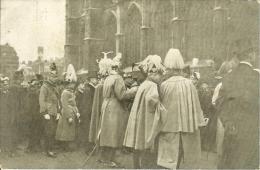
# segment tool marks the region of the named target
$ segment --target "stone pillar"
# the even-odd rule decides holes
[[[181,0],[175,0],[174,3],[174,16],[172,20],[172,25],[173,43],[173,48],[178,48],[183,54],[184,49],[185,39],[185,26],[186,22],[185,17],[183,14],[185,1]]]
[[[222,61],[223,60],[227,59],[226,48],[227,50],[227,39],[226,30],[227,14],[227,10],[224,6],[223,1],[217,0],[215,0],[214,14],[213,19],[213,42],[214,56],[215,56],[214,60],[215,60],[217,65],[219,65]]]
[[[122,8],[122,3],[117,3],[116,11],[117,23],[116,37],[116,53],[124,53],[124,34],[122,32],[123,28],[122,13],[120,9]]]
[[[140,50],[141,52],[140,57],[142,57],[138,60],[142,60],[148,56],[151,52],[152,43],[151,42],[151,28],[149,20],[150,11],[148,10],[151,6],[151,1],[149,0],[142,0],[142,18],[141,35],[141,42],[140,46],[141,50]]]
[[[101,52],[103,42],[104,40],[102,36],[101,30],[103,22],[102,17],[102,10],[101,5],[102,5],[101,1],[95,0],[89,0],[87,1],[88,5],[85,11],[85,27],[84,48],[84,53],[83,51],[84,57],[84,61],[83,59],[84,67],[86,68],[90,71],[96,71],[98,70],[98,66],[96,62],[97,56],[101,55],[100,50]]]
[[[66,34],[65,51],[65,67],[69,64],[73,64],[76,70],[77,68],[78,70],[78,61],[80,57],[79,51],[80,45],[80,27],[81,7],[81,2],[83,1],[77,0],[67,0],[66,3]]]

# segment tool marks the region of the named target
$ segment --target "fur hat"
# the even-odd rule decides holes
[[[171,48],[166,55],[164,62],[164,66],[168,69],[183,69],[185,67],[183,58],[179,50],[180,49],[175,49]]]
[[[49,75],[52,76],[57,76],[58,74],[58,72],[56,64],[54,62],[50,64],[52,65],[49,66]]]

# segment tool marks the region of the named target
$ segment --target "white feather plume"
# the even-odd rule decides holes
[[[152,71],[157,71],[161,70],[162,71],[164,70],[164,66],[162,65],[162,61],[160,56],[156,55],[148,55],[141,63],[140,61],[140,65],[146,73]]]
[[[184,66],[184,61],[182,56],[179,50],[180,49],[175,49],[171,48],[166,55],[164,62],[164,66],[169,69],[183,69],[185,65]]]
[[[76,82],[77,80],[77,78],[75,70],[73,65],[71,64],[69,64],[67,68],[67,70],[65,80],[69,82]]]
[[[99,67],[99,74],[103,75],[104,76],[108,75],[111,70],[112,70],[113,60],[107,57],[107,54],[114,53],[111,51],[109,52],[102,52],[104,55],[103,59],[102,57],[98,62],[97,60]]]

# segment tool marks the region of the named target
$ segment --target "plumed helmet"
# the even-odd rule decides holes
[[[77,78],[75,70],[73,65],[71,64],[69,64],[67,68],[66,76],[65,77],[65,81],[68,82],[77,82]]]
[[[141,66],[145,73],[152,72],[156,72],[160,71],[163,72],[164,70],[164,66],[162,65],[162,61],[160,56],[156,55],[151,55],[147,56],[141,63],[140,61],[140,66]]]
[[[108,52],[108,53],[103,52],[104,56],[103,58],[102,58],[98,61],[97,61],[99,68],[99,72],[98,72],[101,76],[105,76],[109,75],[109,73],[112,69],[113,64],[113,60],[107,57],[107,54],[112,53],[113,52]]]
[[[169,69],[183,69],[185,67],[183,58],[179,50],[180,49],[177,49],[171,48],[166,55],[164,62],[164,66]]]

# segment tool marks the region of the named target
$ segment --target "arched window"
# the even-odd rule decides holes
[[[140,29],[141,31],[142,17],[140,11],[136,5],[131,5],[131,6],[127,14],[126,22],[125,35],[125,51],[123,65],[128,66],[135,62],[137,62],[141,60],[140,53],[140,48],[141,34]]]
[[[173,7],[170,1],[171,0],[165,0],[164,2],[160,2],[158,3],[159,5],[155,11],[153,15],[153,19],[152,26],[154,30],[153,46],[154,54],[157,54],[164,58],[167,52],[172,45],[172,37],[171,20],[173,17]]]
[[[103,49],[103,51],[113,51],[115,55],[116,51],[116,35],[115,37],[117,27],[116,24],[117,24],[116,17],[111,13],[113,12],[108,12],[106,17],[105,20],[104,25],[105,23],[104,28],[104,32],[105,30],[104,35],[105,39]]]

